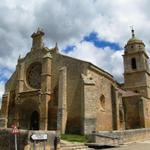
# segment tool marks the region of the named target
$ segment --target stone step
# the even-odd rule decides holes
[[[77,146],[75,147],[80,146],[86,146],[83,144],[72,144],[68,143],[70,144],[61,144],[61,147],[68,147]]]
[[[60,143],[61,150],[94,150],[90,148],[88,148],[88,146],[83,143],[75,142],[71,142],[63,140],[61,140]]]
[[[69,144],[67,145],[61,145],[61,150],[92,150],[90,147],[89,149],[87,145],[86,147],[84,144]]]
[[[67,148],[69,147],[63,147],[65,148],[61,148],[61,150],[94,150],[94,149],[86,147],[71,147]]]

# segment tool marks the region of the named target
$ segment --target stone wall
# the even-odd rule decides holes
[[[46,150],[53,150],[54,148],[54,139],[56,135],[56,132],[54,131],[40,131],[18,130],[20,131],[18,135],[17,136],[17,142],[18,150],[29,150],[33,149],[33,141],[31,139],[31,135],[34,134],[42,133],[47,134],[48,138],[48,140],[46,142]],[[14,135],[10,132],[12,132],[12,129],[0,129],[0,150],[15,150],[14,144],[15,142]],[[43,143],[41,140],[40,142],[36,142],[36,144],[35,145],[37,149],[42,149],[43,147]]]
[[[125,128],[128,129],[134,129],[144,127],[143,118],[144,117],[143,114],[143,104],[141,100],[141,97],[139,96],[133,96],[131,97],[124,97],[123,101],[125,114]]]
[[[139,129],[126,130],[120,131],[114,131],[108,132],[110,131],[105,131],[94,133],[90,135],[89,136],[89,142],[92,142],[100,144],[112,144],[116,143],[119,144],[123,144],[137,141],[142,140],[150,139],[150,128],[146,129],[143,128]]]
[[[52,91],[55,91],[55,89],[59,89],[58,84],[60,79],[59,74],[59,70],[63,67],[65,66],[67,70],[66,74],[67,76],[67,95],[66,99],[67,103],[67,114],[66,132],[73,133],[83,133],[85,134],[90,133],[94,130],[113,130],[113,119],[112,112],[114,113],[112,109],[112,93],[111,89],[113,85],[114,89],[116,87],[115,82],[112,76],[106,72],[87,62],[86,62],[62,55],[57,53],[53,53],[52,56]],[[102,121],[106,118],[109,118],[104,122]],[[87,82],[94,82],[91,84],[85,82]],[[58,101],[57,99],[53,99],[53,101]],[[115,102],[115,97],[114,100]]]
[[[150,118],[149,120],[150,116],[150,100],[145,98],[141,98],[143,99],[143,118],[142,118],[144,121],[144,127],[146,128],[150,128]]]
[[[74,59],[70,57],[64,56],[60,54],[55,53],[51,56],[53,57],[52,62],[52,91],[58,90],[59,77],[60,69],[65,66],[67,70],[67,84],[66,91],[67,111],[67,115],[66,132],[69,133],[81,133],[82,131],[82,122],[83,118],[82,109],[82,104],[80,103],[84,102],[82,100],[82,85],[81,74],[84,73],[86,66],[88,66],[88,63],[75,59]],[[57,98],[53,100],[58,102]]]
[[[150,86],[149,88],[150,82],[150,74],[148,73],[146,74],[147,86],[147,94],[149,98],[150,96]],[[148,65],[148,67],[149,67],[149,66]],[[148,70],[149,70],[149,69],[148,68]]]
[[[111,87],[116,85],[115,84],[112,78],[107,75],[104,74],[104,72],[96,71],[96,68],[89,68],[87,72],[87,76],[82,77],[84,78],[84,134],[88,134],[95,130],[98,131],[113,130],[113,121],[114,119],[112,115],[112,103],[113,97]]]
[[[11,132],[11,129],[0,129],[0,142],[1,140],[0,145],[0,149],[3,150],[15,150],[14,143],[15,143],[14,136]],[[25,145],[27,145],[28,133],[27,131],[21,131],[19,135],[17,135],[18,139],[17,137],[18,141],[17,141],[18,143],[18,150],[24,150]]]

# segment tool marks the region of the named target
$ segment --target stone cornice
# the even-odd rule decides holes
[[[122,56],[124,57],[128,55],[129,56],[130,55],[131,56],[137,54],[141,54],[142,53],[148,58],[149,58],[146,52],[144,51],[140,51],[130,52],[126,52],[126,50]]]
[[[113,77],[113,76],[106,72],[102,70],[97,67],[93,66],[95,65],[90,65],[90,69],[91,69],[96,72],[100,74],[110,80],[116,83],[116,82]]]
[[[25,97],[28,96],[26,97],[33,96],[41,94],[41,90],[37,89],[39,90],[32,90],[19,93],[18,94],[19,97]]]
[[[150,77],[150,73],[145,69],[143,70],[138,70],[132,71],[124,72],[124,75],[132,74],[136,73],[134,74],[139,73],[140,73],[144,72],[148,74]]]

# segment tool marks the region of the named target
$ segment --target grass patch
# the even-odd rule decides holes
[[[83,143],[87,142],[87,137],[84,135],[68,134],[62,134],[61,137],[62,140],[64,140],[72,142],[79,142]]]

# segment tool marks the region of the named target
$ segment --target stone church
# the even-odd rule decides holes
[[[148,63],[148,56],[146,52],[144,42],[135,37],[133,29],[132,32],[132,37],[128,41],[125,47],[123,58],[124,62],[124,84],[120,84],[114,79],[112,75],[89,62],[83,61],[63,55],[59,52],[57,45],[53,48],[50,49],[44,46],[43,40],[44,32],[40,30],[32,34],[32,46],[30,51],[22,58],[19,57],[15,72],[12,75],[5,85],[5,92],[2,98],[2,105],[0,117],[0,128],[9,128],[15,123],[20,129],[35,130],[58,130],[62,133],[76,133],[87,134],[93,131],[106,131],[130,129],[141,128],[146,128],[150,127],[150,75]]]

